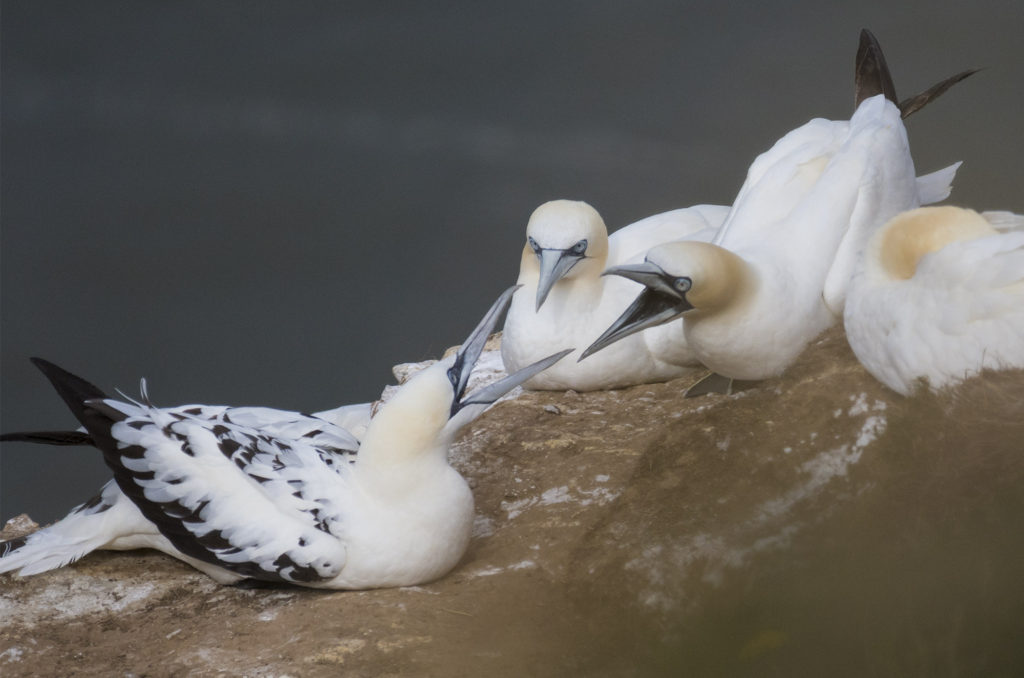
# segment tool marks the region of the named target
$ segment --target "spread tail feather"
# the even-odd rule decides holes
[[[28,576],[59,568],[78,560],[103,544],[92,544],[89,540],[79,539],[67,539],[49,534],[47,528],[31,535],[0,543],[0,574],[17,571],[20,576]]]
[[[89,502],[73,509],[63,520],[28,535],[0,543],[0,574],[18,570],[20,576],[27,576],[59,568],[77,560],[103,545],[107,538],[99,535],[91,524],[97,522],[96,512],[84,508]]]
[[[882,94],[900,109],[901,118],[905,119],[939,97],[955,84],[979,71],[981,69],[968,69],[941,81],[924,91],[900,101],[897,96],[893,80],[880,46],[874,35],[867,29],[862,29],[855,65],[855,109],[866,99]]]
[[[0,573],[18,571],[22,577],[59,568],[78,560],[92,551],[105,547],[118,537],[147,529],[138,513],[112,481],[106,484],[100,494],[71,510],[66,517],[31,534],[0,543]]]

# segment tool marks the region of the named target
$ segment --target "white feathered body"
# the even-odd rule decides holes
[[[185,561],[223,584],[249,578],[291,582],[318,588],[356,589],[417,584],[437,579],[455,566],[469,542],[473,517],[473,497],[464,479],[447,464],[447,450],[455,431],[441,428],[447,417],[443,365],[416,375],[371,422],[362,447],[347,431],[317,417],[265,408],[234,408],[198,405],[166,408],[107,399],[104,405],[124,417],[110,426],[110,435],[116,442],[115,477],[97,498],[73,510],[66,518],[33,534],[9,553],[0,553],[0,572],[16,571],[28,575],[63,566],[96,549],[153,548]],[[441,392],[440,405],[432,403],[430,390]],[[130,500],[122,486],[138,497]]]
[[[578,350],[526,383],[531,389],[589,391],[669,380],[690,373],[698,364],[686,346],[679,326],[658,328],[629,337],[579,362],[579,353],[592,343],[628,306],[642,286],[617,276],[600,276],[607,266],[642,261],[645,251],[658,242],[687,238],[710,239],[729,211],[728,207],[700,205],[654,215],[617,230],[607,238],[607,255],[598,260],[583,262],[589,270],[561,279],[552,288],[545,302],[538,310],[534,303],[538,282],[538,269],[534,253],[525,247],[518,282],[522,287],[514,296],[505,324],[502,337],[502,357],[507,370],[514,371],[552,352],[552,347],[573,346]]]
[[[870,244],[850,290],[844,320],[848,341],[860,361],[873,376],[902,395],[910,395],[922,381],[935,390],[958,383],[985,370],[1024,369],[1024,216],[1007,220],[1004,212],[991,219],[1005,230],[983,227],[966,237],[955,239],[936,250],[922,254],[909,278],[898,274],[886,267],[882,249],[887,232],[880,231]],[[971,213],[977,221],[991,215]],[[940,210],[967,211],[949,207]]]
[[[735,254],[744,262],[743,282],[728,304],[709,310],[697,308],[684,316],[685,337],[692,352],[710,369],[730,378],[755,380],[777,375],[792,363],[812,339],[835,322],[841,309],[852,264],[872,229],[890,216],[919,204],[918,182],[898,109],[880,95],[864,101],[849,122],[815,119],[789,133],[753,162],[729,216],[712,243]],[[951,179],[956,167],[942,171],[942,178]],[[930,199],[939,199],[941,192],[932,188]],[[935,174],[923,180],[933,187]]]

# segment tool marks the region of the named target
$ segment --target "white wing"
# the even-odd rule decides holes
[[[619,265],[640,258],[652,247],[665,242],[686,239],[697,239],[710,240],[728,215],[730,210],[729,206],[707,205],[696,205],[650,216],[619,229],[609,236],[609,250],[607,258],[607,266]]]
[[[264,408],[228,408],[193,406],[164,409],[107,399],[85,403],[109,420],[109,437],[106,441],[95,417],[88,426],[122,490],[173,545],[187,555],[254,579],[311,582],[335,577],[345,563],[345,546],[339,538],[347,493],[347,462],[352,456],[354,439],[345,431],[314,417]]]
[[[774,144],[772,148],[757,157],[748,170],[746,179],[733,204],[731,212],[713,240],[715,244],[732,250],[732,243],[744,243],[764,238],[766,232],[771,234],[773,225],[784,221],[816,184],[830,159],[845,138],[849,123],[845,121],[837,122],[821,119],[813,119],[804,125],[788,133]]]
[[[863,102],[851,121],[850,138],[842,149],[842,159],[850,158],[848,184],[856,193],[856,203],[846,219],[847,225],[823,287],[823,299],[835,316],[842,316],[850,280],[867,242],[876,230],[896,214],[919,206],[918,187],[905,129],[896,107],[879,95]]]

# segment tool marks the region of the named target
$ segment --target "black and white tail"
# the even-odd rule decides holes
[[[32,534],[0,543],[0,573],[18,571],[22,575],[30,575],[58,568],[75,561],[94,550],[109,546],[118,539],[134,533],[155,532],[129,499],[122,493],[115,482],[111,481],[92,499],[72,509],[65,518]],[[42,359],[32,358],[33,362],[44,372],[64,400],[81,421],[87,402],[105,398],[105,394],[96,386]],[[79,431],[9,433],[0,436],[0,441],[21,441],[57,445],[95,445],[92,434]]]
[[[943,80],[923,92],[899,101],[892,78],[880,46],[874,35],[867,29],[862,28],[855,66],[855,108],[866,99],[882,94],[899,108],[902,119],[906,118],[940,96],[957,83],[981,69],[968,69]]]
[[[120,491],[114,482],[110,480],[96,497],[72,509],[66,517],[49,526],[29,535],[0,543],[0,573],[17,571],[22,576],[36,574],[65,566],[100,548],[108,547],[119,538],[137,531],[153,531],[135,507]]]

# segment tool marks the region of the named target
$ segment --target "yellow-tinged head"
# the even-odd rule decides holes
[[[752,272],[744,260],[729,250],[710,243],[695,241],[678,241],[663,244],[653,248],[647,254],[646,261],[660,268],[671,278],[689,278],[690,286],[685,295],[687,302],[697,311],[718,311],[734,306],[747,298],[752,290]]]
[[[488,337],[509,305],[517,286],[512,286],[501,295],[456,353],[418,373],[400,387],[391,400],[385,403],[371,421],[361,444],[356,464],[361,468],[375,467],[389,469],[397,465],[426,459],[447,463],[447,451],[457,432],[503,395],[564,357],[572,348],[549,356],[470,394],[465,394],[471,372],[482,352]]]
[[[535,283],[537,288],[536,307],[540,308],[550,291],[559,281],[589,276],[597,279],[604,268],[608,252],[608,237],[606,225],[597,211],[584,201],[556,200],[542,204],[533,212],[527,225],[526,240],[522,255],[519,282],[526,284]]]
[[[649,251],[643,264],[611,267],[605,273],[618,275],[642,283],[646,287],[616,321],[589,347],[581,355],[581,360],[609,345],[636,332],[672,321],[685,313],[715,313],[737,307],[751,297],[754,288],[752,272],[742,258],[725,249],[708,243],[695,241],[677,241],[658,245]]]
[[[988,221],[974,210],[952,206],[922,207],[904,212],[892,218],[876,233],[868,247],[866,255],[875,259],[886,273],[893,278],[905,280],[913,277],[921,258],[927,254],[938,250],[952,242],[979,238],[997,233]]]

